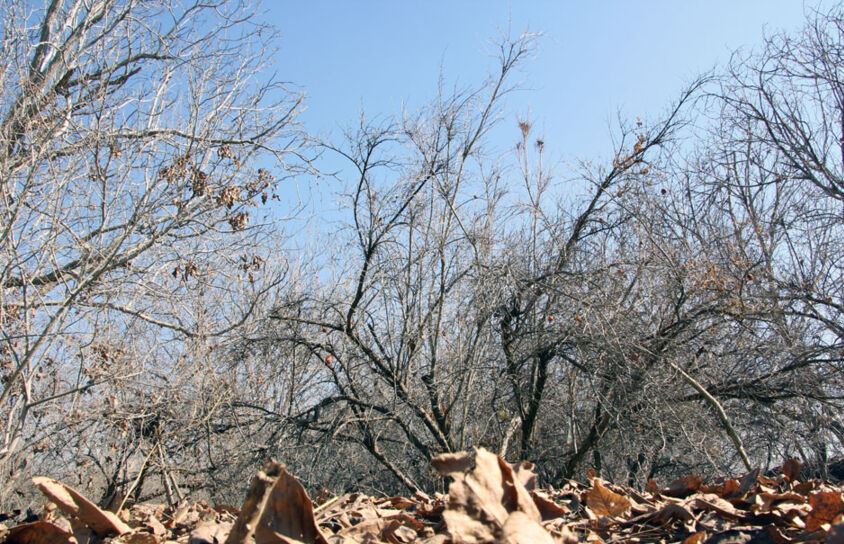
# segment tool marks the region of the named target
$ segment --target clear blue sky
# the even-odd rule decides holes
[[[278,70],[281,77],[300,86],[307,94],[306,128],[325,136],[355,122],[362,108],[369,117],[398,114],[403,103],[412,109],[434,96],[441,68],[448,81],[468,85],[478,83],[494,64],[488,41],[507,28],[515,35],[527,30],[543,34],[536,54],[518,77],[525,90],[509,98],[506,123],[513,124],[512,137],[516,141],[515,116],[529,112],[546,139],[547,150],[560,159],[595,158],[609,153],[608,127],[619,110],[629,118],[658,116],[691,78],[726,61],[733,49],[757,45],[765,32],[800,28],[806,11],[819,4],[800,0],[616,1],[418,1],[400,0],[340,1],[264,0],[265,18],[282,33]]]

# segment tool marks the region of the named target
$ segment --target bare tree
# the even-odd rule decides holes
[[[839,6],[826,13],[811,13],[801,33],[770,36],[757,52],[735,56],[719,88],[713,93],[719,114],[710,138],[715,144],[698,172],[702,183],[709,189],[725,217],[722,230],[734,254],[733,262],[742,262],[744,270],[734,270],[734,277],[740,278],[743,311],[761,336],[755,344],[767,343],[768,360],[763,365],[755,355],[745,354],[755,367],[728,389],[734,395],[780,403],[774,418],[781,425],[780,448],[798,451],[806,460],[825,465],[828,455],[841,449],[841,350],[844,345],[841,254],[844,247],[842,178],[844,171],[844,77],[841,39],[844,32],[844,14]]]
[[[254,278],[261,274],[243,265],[260,267],[260,235],[267,234],[253,208],[269,200],[277,182],[299,163],[301,140],[294,121],[301,98],[264,74],[272,32],[250,20],[248,7],[239,1],[173,2],[52,0],[41,7],[11,0],[2,4],[3,24],[0,129],[0,309],[2,366],[0,464],[4,473],[22,476],[23,453],[55,448],[46,424],[63,429],[62,416],[74,417],[94,388],[113,381],[154,381],[147,372],[184,372],[174,357],[174,343],[188,341],[194,346],[214,344],[247,320],[257,299],[279,280]],[[158,341],[147,350],[131,351],[144,343],[126,337],[141,327]],[[8,478],[4,494],[14,488],[16,478]]]

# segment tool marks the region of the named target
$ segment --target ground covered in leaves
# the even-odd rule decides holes
[[[801,478],[799,462],[787,461],[778,477],[763,476],[758,469],[739,478],[706,483],[696,476],[686,476],[661,489],[651,482],[644,492],[608,483],[596,476],[587,484],[571,481],[561,488],[539,488],[530,463],[512,464],[483,449],[472,452],[441,455],[433,460],[434,469],[451,479],[448,495],[415,494],[409,497],[372,497],[359,494],[341,495],[315,506],[300,483],[280,463],[269,462],[255,476],[241,508],[213,507],[201,502],[172,508],[154,504],[139,504],[117,512],[102,510],[71,487],[46,477],[32,480],[48,500],[38,520],[0,526],[0,543],[74,543],[155,544],[290,543],[324,544],[345,543],[475,543],[502,542],[511,544],[594,542],[770,543],[824,542],[844,544],[844,498],[841,487],[821,481]]]

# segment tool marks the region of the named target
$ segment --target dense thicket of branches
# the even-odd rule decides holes
[[[152,475],[175,496],[181,491],[171,470],[183,471],[207,464],[185,450],[221,398],[210,352],[236,338],[284,271],[262,274],[262,246],[271,229],[254,225],[262,219],[253,209],[271,196],[276,178],[289,174],[302,143],[293,122],[300,99],[261,71],[268,61],[269,32],[243,16],[254,8],[237,1],[187,2],[118,0],[53,0],[47,3],[7,1],[0,6],[3,28],[0,46],[0,295],[0,496],[8,498],[34,470],[77,475],[110,495]]]
[[[216,497],[239,496],[247,475],[267,456],[283,459],[313,488],[430,489],[442,484],[428,467],[433,455],[483,445],[509,458],[534,460],[552,484],[591,467],[630,484],[690,471],[724,474],[748,465],[771,467],[792,455],[821,469],[842,450],[844,311],[844,10],[812,15],[801,34],[771,36],[755,53],[735,56],[724,72],[694,81],[658,119],[619,122],[609,160],[564,169],[554,161],[528,119],[518,121],[514,146],[502,152],[489,138],[519,68],[533,46],[530,36],[502,42],[493,76],[477,88],[441,94],[416,115],[374,125],[363,122],[342,141],[321,144],[348,163],[337,180],[345,227],[292,267],[280,259],[267,261],[261,240],[281,241],[266,225],[244,229],[248,206],[271,192],[269,172],[250,168],[270,154],[288,169],[300,143],[291,124],[297,101],[277,88],[245,82],[265,57],[254,48],[258,30],[226,16],[238,6],[182,6],[165,3],[52,3],[33,29],[31,14],[10,4],[4,50],[2,160],[3,265],[2,273],[3,471],[18,478],[34,467],[53,476],[79,475],[107,499],[163,495],[173,502],[187,489],[201,489]]]

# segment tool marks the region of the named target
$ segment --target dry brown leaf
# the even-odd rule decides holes
[[[22,524],[11,528],[4,539],[5,544],[67,544],[76,542],[71,533],[65,531],[53,524],[45,521],[34,521],[36,522]]]
[[[417,502],[409,498],[401,497],[389,497],[387,500],[392,507],[400,510],[404,510],[417,505]]]
[[[528,491],[532,491],[536,489],[537,485],[537,475],[534,470],[535,466],[533,463],[526,461],[521,461],[523,462],[512,464],[511,466],[516,477]]]
[[[742,498],[748,495],[758,484],[759,477],[761,470],[757,468],[748,473],[739,480],[739,488],[733,496],[737,498]]]
[[[526,514],[520,511],[514,511],[507,519],[502,529],[502,537],[500,541],[503,544],[555,544],[554,540],[548,532]]]
[[[753,496],[750,508],[753,512],[767,512],[772,511],[777,504],[784,502],[788,502],[798,504],[806,502],[807,498],[804,496],[794,492],[778,493],[762,492]]]
[[[794,458],[790,458],[784,462],[781,470],[786,482],[791,482],[797,480],[800,474],[802,466],[799,460]]]
[[[541,518],[538,508],[528,492],[516,476],[511,465],[496,455],[480,447],[474,453],[452,454],[437,457],[433,464],[441,474],[448,475],[454,480],[449,487],[449,503],[442,515],[448,531],[454,542],[473,543],[500,541],[505,537],[504,526],[515,512],[521,513],[511,524],[538,534],[543,534],[550,540],[550,536],[539,524]]]
[[[707,536],[707,532],[703,531],[699,531],[691,535],[683,540],[682,544],[702,544],[706,540]]]
[[[270,460],[264,463],[263,469],[258,471],[251,481],[249,491],[227,540],[226,544],[246,544],[254,540],[254,532],[257,527],[271,490],[283,468],[281,464]],[[177,518],[182,519],[186,518],[188,513],[186,509],[179,508],[173,520],[175,524]]]
[[[835,491],[820,491],[809,495],[809,503],[812,509],[809,514],[806,523],[807,530],[814,531],[823,528],[824,525],[832,523],[838,515],[844,513],[844,503],[841,492]]]
[[[438,455],[431,459],[431,464],[438,473],[444,476],[450,476],[453,474],[461,474],[467,472],[473,468],[474,462],[474,457],[464,452],[446,453]]]
[[[610,516],[615,517],[622,516],[629,512],[632,505],[629,499],[612,491],[604,486],[598,478],[592,479],[592,488],[584,493],[587,506],[598,516]]]
[[[164,537],[148,533],[137,532],[123,535],[111,541],[115,544],[161,544],[165,542]]]
[[[406,544],[416,541],[418,536],[417,532],[413,529],[396,521],[392,521],[381,531],[381,537],[387,542],[391,544]]]
[[[255,540],[259,543],[271,543],[290,544],[302,542],[308,544],[329,544],[318,527],[314,516],[313,505],[303,486],[281,466],[279,474],[270,492],[262,511],[255,533]]]
[[[685,524],[692,521],[696,518],[691,511],[685,506],[669,502],[656,511],[650,512],[634,517],[623,522],[623,526],[633,526],[643,524],[658,526],[664,525],[676,521],[680,521]]]
[[[807,480],[809,481],[795,483],[792,487],[792,490],[800,494],[808,496],[812,492],[823,488],[822,483],[816,480]]]
[[[699,490],[700,492],[708,494],[715,494],[722,498],[727,499],[733,498],[740,493],[741,487],[739,480],[730,478],[732,479],[727,479],[716,485],[702,485]]]
[[[199,523],[190,534],[188,544],[223,544],[226,540],[232,528],[231,523],[219,523],[212,520],[206,520]]]
[[[540,513],[542,521],[546,521],[564,516],[570,513],[571,511],[567,506],[558,504],[554,501],[546,494],[540,491],[534,491],[530,493]]]
[[[400,514],[385,518],[376,518],[363,521],[353,526],[347,527],[339,531],[335,536],[360,541],[367,541],[367,539],[375,541],[402,542],[412,533],[415,540],[417,533],[425,529],[425,524],[406,514]]]
[[[739,519],[744,517],[743,513],[737,509],[734,505],[714,494],[699,494],[687,499],[686,504],[693,509],[714,512],[728,519]]]
[[[661,494],[672,497],[680,498],[684,498],[698,491],[702,484],[702,478],[697,475],[690,475],[672,481],[668,486],[661,491]]]
[[[131,532],[131,528],[111,512],[102,510],[73,488],[55,480],[43,477],[36,477],[31,481],[66,514],[75,517],[101,537],[112,535],[119,535]]]

